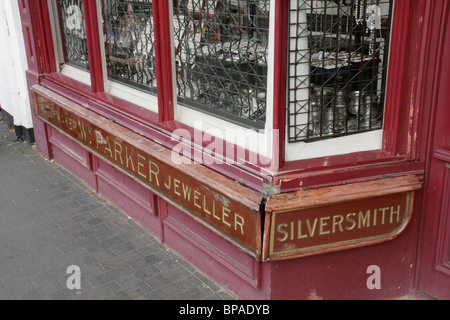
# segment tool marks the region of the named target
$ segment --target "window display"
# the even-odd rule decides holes
[[[270,1],[233,0],[223,1],[210,1],[180,0],[173,3],[174,11],[174,29],[176,69],[176,79],[179,101],[189,106],[246,126],[256,128],[264,128],[266,113],[267,73],[269,14]]]
[[[289,142],[308,141],[378,129],[382,128],[384,98],[390,31],[392,1],[384,0],[321,1],[312,0],[290,0],[289,47]]]
[[[58,7],[61,36],[63,47],[64,62],[72,66],[83,69],[89,69],[88,55],[85,24],[83,5],[83,0],[58,0]]]
[[[103,1],[103,16],[106,59],[108,77],[113,80],[136,87],[143,90],[156,92],[155,44],[152,9],[152,0],[129,1],[119,0],[113,1]]]

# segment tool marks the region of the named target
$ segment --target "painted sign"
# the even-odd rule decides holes
[[[261,249],[261,232],[259,207],[261,202],[260,195],[206,168],[192,162],[188,164],[180,161],[172,163],[173,155],[169,150],[119,125],[61,97],[54,94],[52,99],[41,94],[36,94],[35,101],[36,114],[41,119],[74,139],[97,156],[105,160],[152,189],[156,193],[184,211],[190,213],[226,238],[235,241],[255,256],[259,256]],[[48,95],[53,95],[47,89],[41,88]]]
[[[420,188],[420,184],[415,177],[387,179],[383,181],[361,183],[357,184],[299,192],[293,196],[298,206],[289,206],[288,196],[281,196],[282,200],[269,200],[266,219],[267,228],[266,237],[267,241],[264,256],[264,260],[277,260],[316,254],[373,244],[393,239],[403,231],[410,220],[412,210],[413,190]],[[399,183],[408,191],[397,192]]]

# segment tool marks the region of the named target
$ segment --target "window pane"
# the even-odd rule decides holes
[[[319,139],[373,130],[382,128],[386,74],[393,0],[350,0],[340,1],[290,0],[289,45],[289,142]]]
[[[266,112],[267,72],[269,13],[270,1],[266,0],[236,0],[218,1],[174,0],[174,24],[175,56],[177,68],[177,84],[179,100],[189,106],[243,125],[255,128],[264,128]]]
[[[89,69],[88,60],[88,56],[85,25],[83,6],[83,0],[58,0],[58,8],[60,23],[63,27],[61,29],[61,35],[63,47],[64,58],[64,62],[68,64],[85,70]]]
[[[103,17],[105,40],[105,48],[108,73],[108,77],[113,80],[147,91],[156,92],[155,48],[152,8],[152,0],[113,0],[109,1],[103,0]]]

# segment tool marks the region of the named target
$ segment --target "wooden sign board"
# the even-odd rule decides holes
[[[412,215],[414,191],[420,189],[421,185],[416,176],[408,176],[399,178],[392,178],[341,186],[313,190],[301,191],[291,194],[277,196],[269,199],[266,207],[266,211],[263,261],[288,259],[370,245],[394,239],[405,229]]]
[[[243,250],[260,259],[262,250],[260,205],[262,200],[261,195],[199,164],[189,161],[177,161],[179,156],[148,139],[86,109],[40,86],[33,86],[36,115],[43,121],[57,129],[70,138],[75,140],[89,151],[147,187],[176,207],[189,214],[224,238],[233,242]]]

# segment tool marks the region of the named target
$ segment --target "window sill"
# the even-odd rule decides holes
[[[348,183],[359,181],[366,181],[389,176],[390,177],[401,176],[407,174],[414,174],[418,176],[422,176],[424,171],[424,163],[421,161],[415,161],[409,160],[404,156],[394,156],[382,150],[367,151],[351,153],[343,155],[330,156],[312,159],[287,162],[274,177],[274,184],[280,187],[282,192],[295,190],[301,188],[315,188]]]

